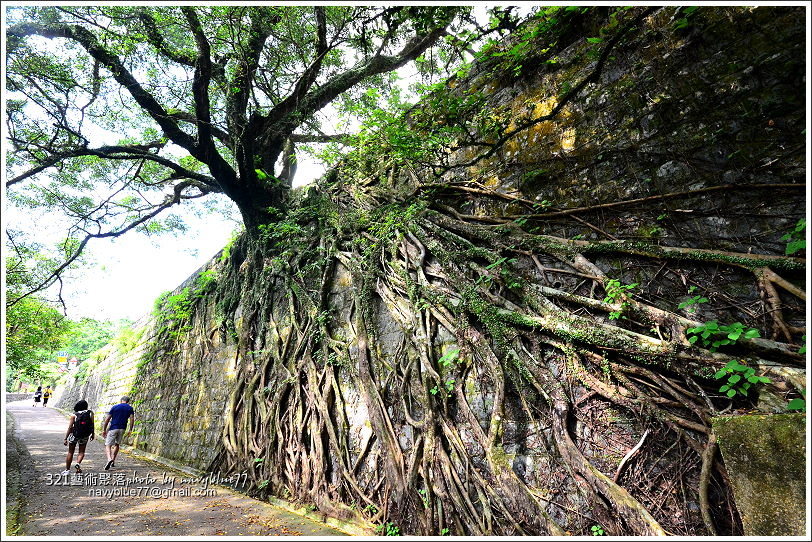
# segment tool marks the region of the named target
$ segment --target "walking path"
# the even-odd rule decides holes
[[[51,408],[34,407],[26,400],[6,404],[6,410],[13,415],[16,440],[27,448],[30,458],[23,452],[6,467],[22,480],[22,508],[20,516],[21,530],[16,534],[29,536],[46,535],[68,538],[77,535],[93,535],[111,537],[133,535],[172,536],[255,535],[268,536],[291,535],[320,536],[341,536],[345,534],[326,525],[240,494],[226,487],[209,485],[206,481],[193,480],[190,475],[120,452],[111,471],[103,471],[106,460],[103,443],[99,440],[88,443],[82,475],[61,476],[67,448],[62,444],[68,421],[63,414]],[[238,487],[240,479],[233,479]]]

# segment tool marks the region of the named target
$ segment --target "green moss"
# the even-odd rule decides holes
[[[500,469],[507,470],[511,470],[515,454],[508,454],[501,445],[495,445],[490,450],[490,456],[495,466],[499,467]]]
[[[741,514],[745,535],[752,536],[798,536],[804,533],[806,524],[805,485],[805,416],[801,414],[782,414],[776,415],[732,416],[714,418],[712,422],[713,430],[718,437],[719,446],[731,479],[737,506]]]

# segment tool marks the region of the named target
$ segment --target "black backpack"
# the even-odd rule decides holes
[[[92,434],[94,430],[92,411],[90,410],[84,410],[76,413],[73,429],[73,434],[76,439],[82,439]]]

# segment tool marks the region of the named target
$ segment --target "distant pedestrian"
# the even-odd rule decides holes
[[[43,407],[47,407],[47,403],[49,399],[53,393],[53,391],[50,386],[46,386],[46,387],[45,391],[44,389],[42,395],[43,403]]]
[[[36,406],[40,403],[42,395],[43,395],[42,388],[41,386],[38,386],[36,391],[35,391],[33,396],[34,404],[31,406]]]
[[[129,436],[132,432],[134,424],[134,408],[129,404],[130,398],[127,396],[123,396],[120,403],[111,408],[103,423],[103,430],[102,434],[105,439],[105,444],[108,462],[105,466],[105,470],[109,470],[113,465],[120,448],[120,444],[124,436]],[[129,420],[129,432],[125,433],[126,428]]]
[[[74,413],[70,419],[64,442],[64,445],[68,446],[68,450],[66,458],[66,468],[62,473],[62,475],[70,474],[74,451],[77,445],[79,446],[77,461],[74,466],[77,473],[82,473],[81,463],[84,457],[87,443],[95,438],[95,432],[93,411],[88,409],[88,403],[84,400],[79,400],[74,407]]]

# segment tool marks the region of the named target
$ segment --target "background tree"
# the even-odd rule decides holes
[[[92,353],[106,345],[116,336],[119,331],[129,327],[131,322],[124,320],[116,322],[107,320],[101,321],[86,317],[76,321],[72,321],[69,331],[66,335],[60,349],[68,352],[70,356],[75,356],[80,360],[84,360]]]
[[[468,7],[270,7],[266,6],[166,7],[111,7],[24,7],[7,12],[8,137],[13,149],[8,158],[8,187],[11,200],[25,207],[57,207],[69,223],[58,264],[28,291],[35,291],[49,285],[79,256],[90,239],[119,236],[133,229],[153,233],[184,227],[178,217],[167,212],[178,204],[221,193],[236,203],[249,234],[278,217],[285,204],[295,163],[292,148],[295,140],[326,141],[332,136],[321,131],[316,114],[351,88],[380,84],[382,76],[416,59],[433,47],[443,45],[445,68],[478,36],[511,28],[510,9],[497,10],[490,29],[460,30],[470,20]]]
[[[61,345],[70,323],[57,308],[33,296],[29,296],[6,311],[5,320],[6,368],[6,389],[10,391],[12,383],[16,380],[23,382],[42,382],[46,379],[51,379],[56,376],[54,358],[50,357]]]

